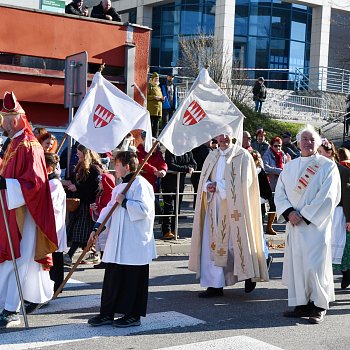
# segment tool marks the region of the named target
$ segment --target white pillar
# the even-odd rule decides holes
[[[152,8],[151,6],[147,6],[141,5],[142,6],[137,6],[137,24],[145,26],[152,28]]]
[[[233,59],[233,50],[234,32],[235,10],[235,0],[231,1],[223,0],[216,0],[215,19],[215,38],[219,40],[222,52],[222,63],[227,65],[226,78],[230,79],[231,75],[231,71]]]
[[[329,4],[325,4],[322,6],[313,7],[312,16],[311,41],[310,58],[310,67],[317,67],[317,69],[311,69],[310,73],[312,81],[317,85],[320,90],[326,90],[327,82],[327,73],[329,49],[330,26],[331,16],[331,7]],[[316,77],[316,72],[318,72],[318,80]]]

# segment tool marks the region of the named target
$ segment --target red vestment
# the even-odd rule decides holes
[[[18,180],[28,210],[33,218],[36,225],[36,238],[35,261],[42,264],[44,268],[52,265],[52,258],[51,253],[57,250],[57,238],[54,215],[43,150],[31,131],[25,128],[23,133],[16,138],[12,139],[4,155],[3,161],[0,166],[0,175],[6,178],[10,178]],[[20,250],[21,232],[24,222],[23,207],[7,210],[6,196],[3,195],[8,220],[16,259],[21,256]],[[1,210],[0,219],[0,263],[6,260],[12,260],[2,211]]]

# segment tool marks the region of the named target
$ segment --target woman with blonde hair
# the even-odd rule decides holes
[[[68,253],[69,258],[72,259],[73,256],[78,247],[84,248],[87,243],[94,224],[90,214],[90,204],[94,203],[99,187],[99,177],[102,172],[102,166],[98,154],[80,144],[77,149],[78,161],[77,165],[75,167],[75,171],[70,180],[63,182],[69,192],[71,192],[75,198],[80,198],[80,203],[78,209],[72,213],[71,213],[67,227],[67,232],[68,240],[71,244]]]

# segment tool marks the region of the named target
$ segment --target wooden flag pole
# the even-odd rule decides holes
[[[63,136],[62,140],[60,142],[60,144],[59,144],[55,153],[58,154],[61,149],[62,148],[64,143],[67,138],[67,134],[65,133]]]
[[[77,268],[80,263],[88,251],[89,251],[93,244],[93,241],[89,239],[87,245],[67,275],[64,280],[54,294],[52,299],[56,299],[58,295],[62,290],[69,279]],[[159,144],[159,140],[156,140],[153,145],[151,149],[146,156],[126,186],[122,193],[124,195],[126,194],[136,177],[141,171],[143,167],[155,150]],[[95,233],[94,238],[97,238],[106,224],[109,219],[119,204],[118,202],[115,202],[113,206]]]

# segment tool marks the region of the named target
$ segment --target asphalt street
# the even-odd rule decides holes
[[[274,259],[270,272],[271,280],[267,283],[259,283],[255,291],[249,294],[245,294],[243,282],[225,289],[224,296],[212,299],[201,299],[197,296],[201,288],[196,282],[194,274],[187,270],[188,259],[187,255],[163,256],[151,263],[148,316],[142,319],[142,326],[125,329],[117,329],[110,325],[94,328],[87,324],[88,318],[98,312],[103,274],[103,270],[93,269],[92,265],[81,265],[73,275],[73,279],[58,298],[29,316],[30,330],[25,330],[23,324],[15,328],[0,331],[0,350],[23,349],[158,349],[164,348],[183,349],[287,349],[309,350],[318,349],[348,349],[350,341],[349,329],[350,291],[340,291],[340,276],[335,276],[337,300],[321,325],[310,325],[306,319],[286,319],[281,315],[287,306],[287,290],[281,283],[282,263],[283,252],[279,250],[271,251]]]

